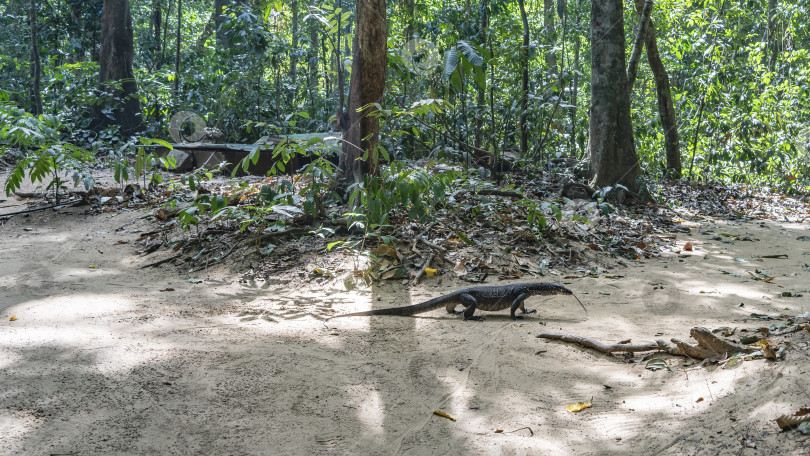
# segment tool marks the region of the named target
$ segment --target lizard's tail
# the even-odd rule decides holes
[[[571,294],[578,302],[585,311],[587,314],[587,310],[584,305],[574,293],[572,292]]]
[[[448,304],[447,296],[442,296],[414,305],[390,308],[384,308],[338,315],[327,318],[326,321],[336,318],[359,316],[386,315],[410,316],[444,307]]]

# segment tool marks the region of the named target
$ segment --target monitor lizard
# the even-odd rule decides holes
[[[448,313],[455,314],[464,314],[464,320],[474,320],[483,321],[483,317],[473,315],[476,309],[487,311],[498,311],[509,308],[513,319],[523,318],[514,314],[518,308],[525,314],[536,312],[536,310],[526,310],[524,306],[524,300],[533,295],[573,295],[587,313],[586,308],[571,290],[559,284],[540,282],[483,286],[474,286],[460,289],[418,304],[400,307],[378,309],[332,316],[325,320],[336,318],[355,316],[390,315],[409,316],[445,307]],[[462,311],[454,310],[459,304],[466,308]]]

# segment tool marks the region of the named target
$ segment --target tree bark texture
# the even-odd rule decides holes
[[[767,19],[766,44],[766,57],[769,50],[771,56],[768,60],[768,68],[772,71],[774,70],[779,50],[779,38],[777,33],[776,35],[776,22],[774,17],[776,12],[777,0],[768,0]]]
[[[634,40],[633,46],[627,68],[627,78],[628,82],[627,87],[628,92],[632,92],[633,87],[636,79],[639,61],[646,41],[648,26],[652,9],[653,1],[651,0],[642,1],[642,8],[639,12],[639,21],[637,34]]]
[[[555,43],[555,12],[554,0],[544,0],[544,26],[546,34],[546,44],[548,47],[546,55],[546,62],[552,74],[558,74],[557,63],[556,56],[553,51],[553,47]]]
[[[29,11],[30,28],[31,56],[32,60],[31,65],[32,84],[31,93],[31,99],[35,109],[35,114],[39,115],[42,114],[42,101],[40,84],[41,80],[41,65],[38,38],[37,13],[37,5],[35,0],[30,0]]]
[[[578,35],[581,30],[580,0],[577,0],[576,9],[575,30],[578,32],[576,37],[574,53],[573,76],[571,95],[570,119],[571,123],[570,156],[579,158],[579,153],[576,152],[577,148],[577,140],[578,130],[577,115],[578,97],[580,66],[580,53],[581,39]]]
[[[292,15],[291,47],[290,60],[290,68],[289,75],[292,85],[296,87],[297,69],[298,58],[297,54],[298,50],[299,20],[299,8],[297,0],[293,0],[291,3]]]
[[[678,178],[682,177],[682,167],[677,119],[672,98],[668,74],[658,52],[654,25],[650,18],[646,33],[646,42],[648,61],[655,79],[658,103],[658,109],[663,129],[666,154],[666,166],[671,177]],[[644,4],[644,0],[635,0],[636,8],[640,15]]]
[[[102,92],[112,96],[97,108],[95,128],[102,129],[113,124],[120,125],[122,134],[127,137],[142,128],[142,120],[137,85],[132,67],[134,54],[133,31],[129,0],[105,0],[102,15],[101,45],[99,63],[99,76],[100,88]]]
[[[635,192],[639,187],[637,179],[640,175],[640,169],[634,145],[632,123],[630,113],[630,100],[627,88],[622,0],[593,0],[591,8],[591,64],[592,68],[591,83],[590,135],[591,164],[596,187],[605,187],[620,184]]]
[[[525,156],[528,151],[528,128],[527,124],[528,112],[529,54],[530,39],[528,22],[524,0],[518,0],[519,7],[523,29],[523,39],[520,53],[522,82],[521,87],[521,99],[520,108],[521,110],[519,120],[520,150],[521,156]]]
[[[175,100],[179,100],[180,77],[179,73],[180,61],[181,35],[182,13],[182,0],[178,0],[177,22],[176,27],[176,38],[175,61],[175,69],[174,92]]]
[[[152,32],[152,41],[154,65],[158,70],[162,66],[163,60],[161,39],[162,37],[161,27],[163,21],[161,4],[160,0],[152,0],[152,12],[150,16],[150,24]]]
[[[337,171],[338,191],[343,194],[353,184],[362,182],[365,174],[378,174],[379,158],[374,151],[378,141],[379,119],[373,115],[377,110],[374,106],[358,113],[358,109],[372,103],[381,103],[384,92],[387,62],[386,0],[357,0],[353,58],[348,111],[349,117],[349,126],[343,132],[343,148]],[[368,158],[363,160],[364,151],[369,151]]]

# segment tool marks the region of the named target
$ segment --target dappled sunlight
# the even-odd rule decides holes
[[[363,434],[367,436],[370,434],[373,438],[378,439],[384,434],[385,407],[378,391],[367,385],[355,385],[347,388],[349,396],[346,401],[354,412],[356,421],[362,425],[363,429]]]

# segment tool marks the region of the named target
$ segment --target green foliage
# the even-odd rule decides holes
[[[180,70],[176,75],[173,65],[177,2],[131,2],[136,54],[134,64],[147,136],[166,139],[168,119],[181,110],[197,112],[211,126],[221,129],[229,142],[251,142],[269,134],[283,136],[330,130],[337,106],[345,103],[350,78],[354,2],[297,2],[297,13],[290,2],[267,2],[228,2],[221,27],[212,29],[212,2],[184,2],[180,30]],[[746,2],[661,0],[654,5],[653,16],[659,51],[669,74],[678,121],[685,175],[689,178],[767,184],[789,192],[804,192],[810,187],[810,152],[805,139],[810,128],[810,39],[805,22],[810,9],[808,1],[777,2],[775,11],[768,11],[769,2]],[[521,22],[516,2],[388,2],[389,68],[386,93],[379,106],[411,106],[407,110],[387,109],[377,153],[399,159],[447,158],[467,162],[473,145],[477,156],[516,148],[520,107]],[[151,153],[133,154],[114,130],[88,131],[96,106],[106,94],[99,93],[97,59],[102,0],[37,3],[42,61],[43,118],[30,115],[30,40],[26,9],[9,2],[0,18],[0,142],[19,158],[66,141],[93,151],[107,151],[116,181],[160,182],[159,158]],[[555,2],[554,27],[547,28],[542,5],[530,8],[528,135],[537,153],[523,159],[539,162],[565,155],[581,156],[587,143],[590,79],[589,2]],[[664,148],[653,77],[644,58],[632,96],[634,137],[641,165],[649,179],[664,177]],[[277,147],[276,172],[288,172],[291,158],[306,156],[301,206],[308,216],[323,215],[333,166],[309,144],[290,141]],[[402,45],[415,37],[431,45],[443,62],[415,71],[402,57]],[[632,2],[625,2],[625,32],[630,42],[637,20]],[[364,198],[375,212],[370,218],[378,223],[389,197]],[[362,183],[364,194],[390,191],[385,181]],[[161,35],[156,35],[151,19],[154,5],[161,6]],[[338,64],[345,72],[343,93],[338,92]]]
[[[349,207],[362,207],[362,219],[356,218],[353,223],[368,232],[390,224],[390,216],[394,209],[401,209],[409,218],[424,222],[435,207],[444,203],[447,199],[446,190],[450,182],[458,177],[454,171],[433,175],[423,169],[408,167],[400,162],[395,162],[384,168],[380,176],[366,175],[363,184],[353,189],[348,202]]]
[[[160,157],[154,150],[147,153],[145,147],[139,147],[135,156],[134,169],[134,175],[136,178],[140,177],[143,182],[143,188],[147,188],[161,183],[163,179],[163,175],[160,169],[161,165],[164,169],[173,169],[177,166],[176,161],[173,156]],[[150,138],[140,138],[140,141],[143,146],[150,146],[154,144],[158,144],[171,150],[172,146],[167,142],[163,140]]]
[[[60,175],[71,176],[75,187],[81,182],[88,191],[94,187],[94,181],[88,166],[94,162],[94,155],[78,147],[65,143],[45,146],[28,153],[26,157],[18,162],[9,174],[5,186],[5,191],[7,196],[19,189],[27,173],[32,182],[47,182],[46,190],[52,190],[54,198],[58,205],[59,199],[59,191],[65,189],[64,180]]]
[[[56,116],[43,114],[39,116],[34,116],[20,109],[0,106],[0,143],[4,142],[27,151],[18,161],[7,177],[4,189],[7,196],[19,189],[26,175],[34,182],[47,183],[46,190],[53,190],[54,199],[59,202],[59,191],[65,188],[63,175],[72,179],[75,187],[81,182],[88,191],[95,185],[89,167],[94,161],[94,155],[79,147],[58,141],[60,129],[64,128]],[[8,149],[4,146],[3,150],[4,154]]]

